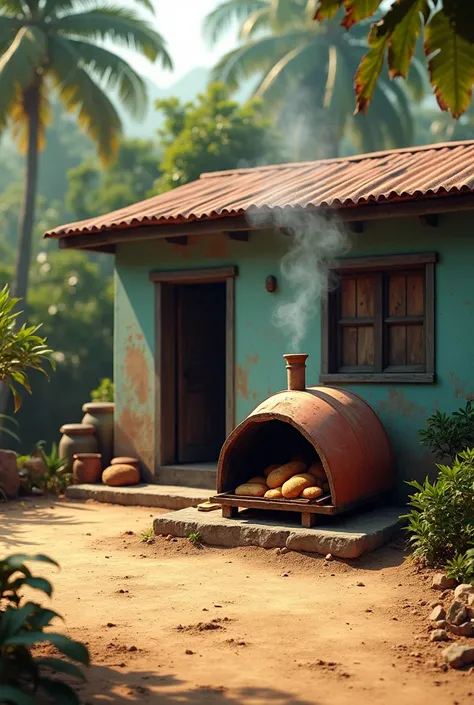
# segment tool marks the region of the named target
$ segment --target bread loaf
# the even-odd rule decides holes
[[[262,484],[249,483],[245,483],[238,486],[235,491],[236,495],[246,496],[261,497],[265,494],[268,488],[266,485]]]
[[[271,499],[281,499],[282,497],[282,490],[281,486],[276,488],[267,490],[267,491],[264,496],[264,498]]]
[[[267,484],[269,488],[273,489],[281,486],[288,480],[295,475],[304,473],[306,467],[304,463],[297,461],[292,461],[285,464],[272,471],[267,478]]]
[[[323,491],[319,486],[316,486],[312,487],[307,487],[303,489],[300,495],[300,497],[307,499],[315,499],[323,495]]]
[[[266,477],[262,476],[257,476],[250,479],[249,479],[247,484],[261,484],[266,485]]]
[[[278,464],[269,464],[265,469],[263,475],[264,473],[265,478],[274,470],[281,466]]]
[[[307,472],[312,475],[318,479],[321,479],[324,483],[327,479],[327,475],[321,462],[319,460],[312,463],[308,469]]]
[[[299,496],[304,489],[316,486],[316,479],[310,473],[304,473],[295,475],[285,482],[282,487],[282,494],[284,498],[295,498]]]

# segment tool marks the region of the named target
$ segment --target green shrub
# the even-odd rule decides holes
[[[448,561],[445,565],[447,577],[452,578],[461,583],[469,583],[474,584],[474,549],[469,549],[463,554],[459,554]]]
[[[413,507],[412,511],[404,517],[408,520],[407,530],[410,535],[410,543],[416,557],[422,557],[430,564],[444,564],[458,555],[463,554],[474,545],[474,449],[468,449],[458,454],[451,467],[443,465],[437,465],[439,472],[437,479],[432,483],[426,478],[423,484],[413,481],[407,483],[417,490],[410,498],[409,505]]]
[[[67,471],[67,459],[60,457],[58,445],[55,443],[52,444],[50,453],[45,452],[44,443],[40,441],[38,448],[40,455],[47,468],[47,473],[42,477],[38,477],[38,485],[43,491],[55,494],[61,494],[71,483],[73,474]]]
[[[101,402],[114,402],[114,384],[109,378],[105,378],[100,380],[99,386],[95,389],[91,391],[91,397],[92,401]]]
[[[457,454],[469,447],[474,447],[474,403],[469,400],[464,407],[454,412],[450,415],[437,411],[428,418],[426,423],[427,427],[419,432],[421,443],[430,449],[440,461],[448,458],[453,462]]]
[[[89,665],[89,654],[86,646],[58,633],[44,630],[49,627],[53,619],[59,616],[56,612],[24,598],[22,592],[24,587],[33,588],[51,597],[53,589],[51,583],[44,578],[34,576],[26,565],[27,562],[34,561],[57,565],[53,560],[43,555],[12,555],[0,561],[0,598],[2,606],[0,613],[0,702],[16,705],[35,705],[39,693],[43,693],[62,705],[79,705],[79,700],[74,690],[63,681],[54,679],[52,675],[59,673],[82,680],[84,676],[82,669],[77,664]],[[31,653],[31,646],[47,642],[68,658],[36,657]]]

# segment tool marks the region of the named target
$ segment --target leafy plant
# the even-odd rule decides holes
[[[44,578],[33,575],[25,563],[32,561],[58,566],[56,562],[44,555],[18,555],[11,555],[0,561],[0,597],[3,607],[0,613],[0,702],[16,705],[35,705],[37,694],[43,693],[62,705],[79,705],[79,699],[74,690],[63,681],[54,679],[51,675],[59,673],[84,681],[84,673],[77,664],[89,665],[89,654],[86,646],[56,632],[44,631],[58,615],[55,611],[43,607],[34,601],[26,601],[22,593],[24,587],[33,588],[51,597],[53,590],[51,583]],[[31,652],[31,647],[42,643],[49,643],[67,658],[35,657]]]
[[[147,543],[153,541],[154,537],[154,531],[152,527],[151,527],[146,530],[141,532],[140,541],[144,543]]]
[[[100,380],[99,386],[95,389],[91,391],[91,397],[92,401],[103,402],[114,402],[114,393],[115,389],[114,384],[111,379],[105,378]]]
[[[401,0],[388,4],[381,0],[318,0],[315,19],[319,21],[330,20],[344,7],[345,13],[341,23],[348,30],[377,13],[381,9],[386,10],[381,20],[371,24],[367,40],[369,50],[362,60],[355,78],[355,88],[357,96],[357,110],[365,111],[370,102],[387,55],[391,78],[402,77],[406,79],[418,41],[423,36],[430,80],[440,108],[451,112],[454,117],[459,117],[470,105],[474,67],[474,23],[471,0]]]
[[[20,313],[13,310],[20,299],[10,297],[10,291],[7,284],[0,292],[0,381],[8,385],[14,396],[15,412],[21,405],[21,396],[18,388],[23,388],[31,394],[31,389],[26,370],[30,369],[37,370],[45,374],[44,364],[47,360],[54,370],[54,362],[52,358],[52,352],[46,344],[46,339],[37,335],[40,326],[28,326],[23,324],[19,329],[16,325],[16,319]]]
[[[469,549],[463,554],[459,554],[447,562],[445,567],[446,569],[446,574],[448,578],[452,578],[460,583],[469,583],[474,584],[474,549]]]
[[[430,564],[443,564],[474,547],[474,449],[467,449],[457,455],[451,467],[438,465],[439,475],[432,484],[427,477],[423,484],[413,481],[407,483],[417,491],[410,497],[409,505],[414,508],[410,513],[404,516],[408,521],[406,529],[410,535],[410,543],[416,557],[422,557]]]
[[[427,427],[419,432],[420,442],[431,450],[439,461],[448,458],[453,462],[456,455],[468,447],[474,446],[474,404],[469,399],[464,407],[454,412],[450,415],[437,411],[428,418],[426,423]]]
[[[40,442],[37,446],[40,455],[47,469],[47,473],[42,476],[40,475],[34,483],[41,489],[46,492],[51,492],[55,494],[61,494],[68,486],[71,482],[72,478],[72,474],[67,471],[67,459],[60,457],[58,445],[55,443],[52,444],[50,453],[47,453],[44,448],[44,442]]]
[[[187,535],[187,540],[192,544],[195,546],[199,546],[203,543],[203,539],[201,534],[199,533],[201,532],[195,531],[197,532],[192,532]]]

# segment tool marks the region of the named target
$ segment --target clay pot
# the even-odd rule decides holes
[[[82,409],[85,413],[81,423],[94,426],[99,446],[99,452],[101,453],[104,465],[108,466],[113,455],[114,435],[114,402],[90,402],[84,404]]]
[[[94,434],[96,428],[92,425],[82,424],[65,424],[59,430],[63,434],[59,444],[59,453],[61,458],[66,458],[68,472],[72,471],[75,454],[86,453],[98,453],[98,441]]]
[[[127,465],[135,468],[140,471],[140,462],[138,459],[130,457],[115,457],[110,461],[110,466],[119,465]]]
[[[78,453],[73,456],[74,460],[73,467],[74,484],[95,483],[100,481],[102,472],[101,455],[97,453]]]

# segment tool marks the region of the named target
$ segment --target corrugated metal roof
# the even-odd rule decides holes
[[[45,237],[59,237],[82,233],[89,233],[155,224],[173,224],[245,214],[252,209],[315,208],[348,208],[370,203],[380,203],[474,192],[474,140],[363,154],[351,157],[206,173],[198,180],[168,192],[102,216],[64,225],[46,233]]]

